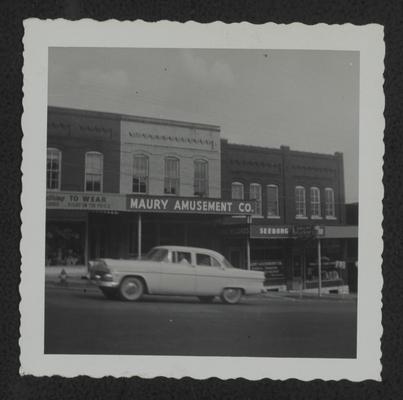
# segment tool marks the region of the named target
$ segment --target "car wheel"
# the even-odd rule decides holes
[[[141,298],[144,292],[144,285],[140,278],[134,277],[127,277],[122,280],[119,289],[119,294],[121,299],[125,301],[135,301]]]
[[[199,297],[200,302],[205,303],[212,303],[213,301],[215,296],[199,296],[198,299]]]
[[[100,287],[100,289],[105,297],[108,299],[113,300],[117,298],[118,294],[116,289]]]
[[[225,288],[220,296],[222,301],[227,304],[235,304],[239,302],[242,296],[242,290],[238,288]]]

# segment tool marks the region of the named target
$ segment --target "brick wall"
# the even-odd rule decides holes
[[[61,190],[72,191],[83,191],[85,178],[85,153],[89,151],[95,151],[103,154],[103,191],[109,193],[119,193],[120,155],[120,125],[118,119],[104,113],[48,107],[47,148],[56,148],[62,152],[61,185]]]
[[[263,217],[259,222],[275,224],[339,224],[344,222],[344,183],[343,156],[340,152],[333,155],[294,151],[285,145],[278,149],[228,143],[224,138],[221,142],[221,149],[222,169],[221,174],[222,196],[228,200],[231,196],[231,182],[239,182],[244,184],[244,198],[249,200],[249,184],[254,183],[262,184],[262,211]],[[332,188],[334,191],[336,219],[311,219],[310,214],[310,190],[312,186],[318,187],[320,191],[321,203],[321,215],[325,216],[325,188]],[[279,189],[279,209],[280,219],[267,218],[266,204],[267,200],[266,186],[271,184],[277,185]],[[305,187],[306,193],[306,204],[307,218],[302,220],[296,218],[295,189],[296,185]]]

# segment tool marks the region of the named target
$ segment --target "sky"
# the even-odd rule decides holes
[[[295,150],[333,154],[338,151],[344,154],[346,202],[358,202],[359,73],[359,53],[350,51],[245,49],[170,49],[86,48],[50,48],[49,55],[48,105],[161,118],[217,125],[221,126],[221,136],[231,142],[278,148],[284,144]]]

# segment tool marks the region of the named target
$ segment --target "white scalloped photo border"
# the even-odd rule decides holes
[[[68,377],[83,375],[94,377],[110,376],[121,377],[139,376],[145,378],[160,376],[179,378],[189,376],[198,379],[213,377],[225,379],[242,377],[253,380],[264,378],[279,379],[297,378],[303,380],[323,379],[328,380],[348,379],[354,381],[369,379],[380,380],[381,366],[380,340],[382,333],[381,314],[382,266],[382,210],[383,188],[382,183],[384,112],[384,95],[383,91],[384,53],[383,26],[373,24],[364,26],[319,24],[311,26],[295,23],[289,25],[269,23],[260,25],[245,23],[226,24],[219,22],[204,24],[192,22],[182,23],[163,21],[155,23],[110,20],[102,22],[87,19],[78,21],[29,19],[24,21],[24,90],[22,126],[23,130],[22,193],[22,238],[21,242],[22,266],[20,290],[21,297],[20,358],[22,375],[48,376],[57,375]],[[48,83],[48,47],[76,47],[206,48],[352,50],[360,52],[359,161],[359,253],[360,272],[358,280],[357,359],[193,357],[166,356],[58,355],[44,354],[44,330],[45,276],[43,272],[45,244],[46,183],[45,178],[46,150]]]

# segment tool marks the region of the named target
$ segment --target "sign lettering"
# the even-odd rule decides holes
[[[240,201],[232,200],[210,199],[185,198],[171,197],[145,196],[127,195],[127,210],[141,212],[164,212],[179,213],[202,214],[216,214],[239,215],[251,215],[254,211],[253,201]]]

